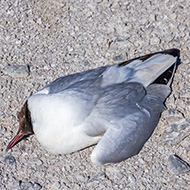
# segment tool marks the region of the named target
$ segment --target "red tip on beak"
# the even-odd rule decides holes
[[[17,143],[19,139],[23,134],[22,129],[11,141],[8,145],[6,149],[7,151],[13,147],[16,143],[16,141]]]

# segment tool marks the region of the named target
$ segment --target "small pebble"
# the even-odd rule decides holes
[[[104,172],[100,172],[102,173],[98,173],[98,174],[93,176],[89,179],[88,183],[93,183],[91,182],[102,180],[100,179],[104,180],[106,177],[106,173]]]
[[[190,172],[190,165],[179,157],[178,155],[170,155],[168,159],[168,166],[170,171],[174,174],[176,174],[176,175]]]
[[[20,189],[23,190],[39,190],[43,187],[38,183],[34,182],[24,182],[20,180],[19,183],[20,181]]]
[[[89,66],[91,64],[87,61],[85,60],[82,62],[84,66]]]
[[[185,88],[181,90],[179,94],[181,98],[190,98],[190,87],[186,88]]]
[[[51,189],[53,190],[57,190],[61,188],[61,183],[58,181],[56,181],[52,184]]]
[[[34,190],[38,190],[42,188],[42,186],[38,183],[34,182],[32,185],[34,186],[32,186]]]
[[[85,176],[83,174],[79,173],[80,174],[76,174],[75,177],[78,181],[82,181],[81,182],[85,180]]]
[[[6,129],[2,126],[0,124],[0,136],[2,134],[3,135],[6,131]]]
[[[19,78],[20,78],[28,76],[30,72],[29,70],[29,66],[27,65],[7,65],[4,69],[3,73],[12,77]]]
[[[9,155],[4,158],[4,163],[8,165],[12,165],[15,164],[15,158],[11,155]]]
[[[130,174],[128,177],[128,179],[130,183],[135,183],[136,181],[136,179],[133,174]]]
[[[116,61],[123,61],[127,60],[127,54],[125,53],[123,53],[119,55],[114,57],[113,60]]]

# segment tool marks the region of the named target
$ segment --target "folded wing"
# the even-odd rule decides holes
[[[166,98],[170,93],[170,89],[167,85],[153,84],[147,88],[146,95],[142,96],[138,93],[136,93],[136,97],[141,96],[141,98],[133,99],[133,101],[124,108],[126,108],[125,113],[126,115],[122,118],[114,120],[110,124],[110,126],[102,138],[93,151],[91,156],[92,162],[101,165],[120,162],[139,153],[142,148],[153,132],[158,122],[161,113],[164,109],[163,103]],[[110,115],[110,119],[116,117],[115,115]],[[136,87],[134,83],[134,90]],[[117,111],[120,111],[119,107]]]

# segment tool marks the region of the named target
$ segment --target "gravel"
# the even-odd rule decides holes
[[[178,144],[188,136],[190,135],[190,119],[183,119],[173,122],[172,121],[168,127],[167,125],[167,128],[163,134],[162,137],[162,141],[163,143],[167,143],[172,145],[176,145]]]
[[[190,98],[189,94],[190,80],[190,38],[190,14],[189,10],[190,2],[186,0],[145,1],[139,0],[130,1],[104,0],[65,1],[59,0],[54,1],[48,0],[13,0],[1,0],[0,5],[0,82],[1,88],[0,101],[0,189],[84,189],[135,189],[189,189],[190,185],[189,172],[177,175],[171,172],[168,160],[170,155],[180,155],[186,162],[190,164],[190,141],[189,132]],[[90,147],[84,150],[68,155],[53,155],[45,151],[34,137],[30,137],[16,145],[11,151],[6,152],[5,148],[18,129],[17,114],[27,97],[58,77],[105,65],[112,64],[149,53],[174,47],[180,49],[182,63],[176,72],[172,87],[172,93],[166,102],[167,110],[163,113],[158,126],[152,136],[138,155],[118,164],[103,167],[94,165],[90,162],[90,155],[94,147]],[[177,142],[174,134],[171,144],[163,142],[163,137],[167,132],[167,138],[175,131],[177,131]]]

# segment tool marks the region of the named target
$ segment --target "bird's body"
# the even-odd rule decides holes
[[[28,98],[22,110],[20,115],[27,115],[31,120],[32,131],[45,149],[54,154],[68,154],[77,151],[94,144],[97,144],[91,156],[92,161],[97,164],[106,164],[119,162],[128,158],[138,153],[151,135],[157,125],[160,115],[164,109],[163,103],[171,91],[169,85],[163,84],[152,84],[157,78],[174,64],[179,56],[179,50],[173,49],[135,59],[126,63],[111,66],[107,66],[59,78]],[[13,142],[8,146],[12,147]],[[23,125],[21,121],[19,125]]]

